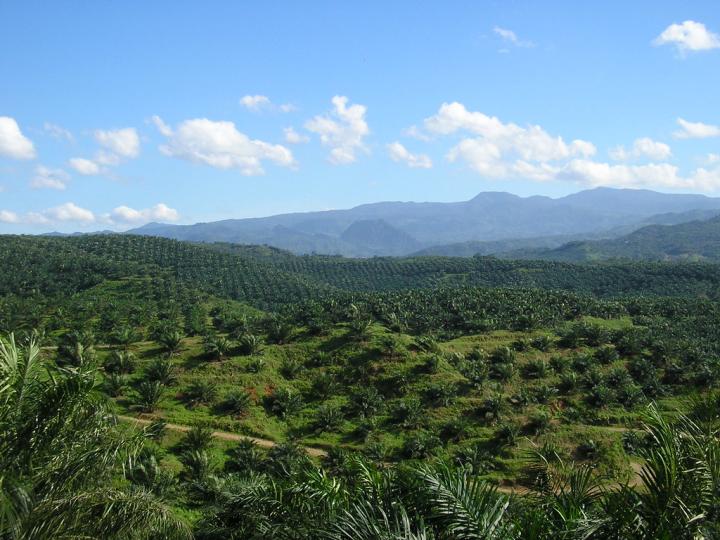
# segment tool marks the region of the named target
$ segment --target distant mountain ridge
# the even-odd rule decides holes
[[[710,219],[693,221],[671,225],[655,224],[641,228],[627,235],[612,239],[592,241],[581,241],[571,242],[553,249],[533,249],[509,252],[504,255],[512,258],[543,259],[570,262],[580,262],[613,259],[617,258],[643,260],[673,260],[720,261],[720,215]]]
[[[474,242],[509,242],[508,250],[535,247],[555,247],[568,240],[619,236],[648,224],[648,219],[661,215],[673,215],[673,219],[686,219],[678,216],[688,212],[687,221],[702,212],[720,211],[720,199],[690,194],[667,194],[644,190],[598,188],[555,199],[543,196],[520,197],[506,192],[484,192],[467,201],[450,203],[416,202],[382,202],[358,206],[351,209],[284,214],[260,218],[234,219],[190,225],[173,225],[152,223],[126,232],[130,234],[147,235],[201,242],[225,242],[247,244],[263,244],[288,250],[296,254],[315,253],[361,257],[390,255],[401,256],[439,246],[468,243],[461,251],[468,255]]]

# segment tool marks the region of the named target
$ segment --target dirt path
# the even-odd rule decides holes
[[[252,441],[259,446],[265,448],[272,448],[278,444],[272,440],[237,434],[232,432],[214,431],[212,435],[217,439],[229,441],[238,441],[248,440]],[[510,486],[501,484],[497,486],[497,491],[504,494],[511,495],[524,495],[530,492],[529,488],[519,485]],[[154,418],[153,420],[124,415],[118,415],[118,418],[123,421],[130,422],[142,425],[149,425],[155,420],[160,420],[161,418]],[[629,485],[634,487],[642,484],[639,476],[639,472],[642,466],[634,461],[631,465],[633,470],[633,476],[630,480]],[[327,456],[327,452],[321,449],[312,447],[303,447],[309,456],[316,457],[323,457]],[[166,423],[166,428],[173,431],[184,432],[188,432],[191,428],[190,426],[170,423]],[[623,431],[627,428],[609,428],[613,430]]]
[[[261,447],[266,448],[273,448],[277,443],[271,440],[221,431],[214,431],[212,435],[217,439],[229,441],[238,441],[249,440]],[[159,420],[162,418],[157,418],[152,420],[130,416],[122,415],[118,415],[118,418],[123,421],[136,423],[142,425],[149,425],[155,420]],[[316,457],[323,457],[327,456],[327,452],[321,449],[310,447],[303,447],[309,456]],[[166,423],[166,428],[173,431],[184,432],[188,432],[191,428],[190,426],[170,423]]]

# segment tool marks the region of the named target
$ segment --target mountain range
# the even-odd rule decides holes
[[[467,201],[450,203],[382,202],[358,206],[350,209],[284,214],[260,218],[234,219],[188,225],[151,223],[126,232],[130,234],[147,235],[201,242],[223,242],[268,245],[300,254],[313,253],[334,254],[352,257],[422,255],[456,255],[493,254],[556,249],[570,242],[615,238],[649,225],[661,224],[670,225],[720,215],[720,199],[695,194],[668,194],[645,190],[597,188],[558,198],[539,196],[522,197],[504,192],[484,192]]]

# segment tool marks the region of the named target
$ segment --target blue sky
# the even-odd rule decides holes
[[[557,196],[600,185],[720,195],[720,12],[717,1],[658,2],[477,1],[459,2],[133,2],[42,2],[1,0],[0,15],[0,232],[22,232],[125,229],[153,220],[185,223],[344,207],[383,200],[460,201],[489,190]]]

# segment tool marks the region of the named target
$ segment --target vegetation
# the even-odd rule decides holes
[[[0,245],[9,266],[0,275],[0,460],[0,537],[5,538],[435,538],[714,538],[720,536],[720,414],[720,304],[716,301],[718,269],[708,264],[617,263],[602,266],[439,258],[348,260],[329,257],[296,257],[283,253],[110,235],[66,238],[3,237]]]

